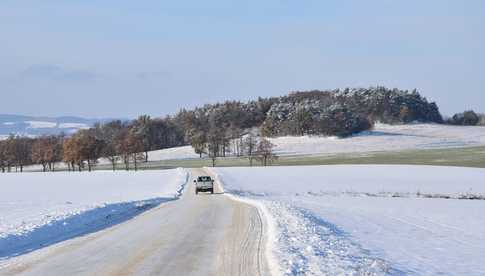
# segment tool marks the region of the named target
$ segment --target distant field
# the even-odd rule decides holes
[[[390,152],[347,153],[343,154],[327,155],[309,155],[287,156],[281,156],[272,164],[278,166],[316,165],[351,164],[398,164],[421,165],[453,166],[485,168],[485,146],[475,147],[444,149],[412,150],[406,150]],[[147,163],[141,163],[139,168],[146,169],[159,169],[181,167],[191,168],[195,167],[212,166],[212,160],[205,158],[201,159],[170,160],[156,161],[151,161]],[[249,166],[249,162],[247,158],[228,157],[217,159],[216,166],[222,167]],[[111,167],[104,165],[99,165],[98,169],[107,169]],[[260,165],[259,161],[254,161],[255,167]],[[119,169],[123,168],[120,164]]]
[[[467,127],[430,124],[392,125],[377,124],[373,130],[345,139],[340,139],[333,137],[283,137],[271,139],[275,146],[275,152],[281,157],[272,165],[316,165],[339,164],[403,164],[426,165],[462,166],[471,167],[485,167],[485,127]],[[181,147],[150,153],[151,162],[142,165],[146,168],[200,167],[213,165],[210,159],[198,159],[191,147]],[[217,159],[217,166],[249,166],[248,158],[230,157]]]
[[[347,138],[305,136],[301,137],[282,137],[270,139],[275,146],[274,151],[281,157],[272,165],[316,165],[339,164],[402,164],[480,167],[485,168],[485,127],[470,127],[429,124],[391,125],[377,124],[373,130],[369,131]],[[183,146],[159,150],[149,152],[149,162],[140,164],[141,169],[158,169],[180,167],[193,167],[212,166],[211,160],[207,158],[200,159],[191,146]],[[249,166],[248,158],[228,157],[217,159],[217,166]],[[101,159],[97,169],[110,169],[107,160]],[[26,169],[38,171],[39,166]],[[123,165],[119,163],[118,168],[123,170]],[[58,168],[66,167],[59,163]]]

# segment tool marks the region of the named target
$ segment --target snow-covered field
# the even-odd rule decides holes
[[[485,269],[485,211],[485,200],[457,199],[474,195],[482,198],[485,194],[485,169],[415,166],[383,166],[329,166],[250,168],[217,168],[213,170],[224,184],[226,192],[255,200],[262,203],[275,222],[274,241],[274,252],[284,273],[288,275],[360,275],[368,273],[384,274],[445,275],[481,275]]]
[[[57,127],[62,128],[67,128],[84,129],[88,129],[90,126],[84,123],[61,123],[57,125],[59,126]]]
[[[358,153],[382,151],[392,151],[416,149],[439,149],[465,147],[485,145],[485,127],[475,126],[454,126],[431,124],[391,125],[377,124],[373,130],[364,132],[349,138],[325,137],[304,136],[302,137],[280,137],[270,139],[275,146],[275,150],[277,154],[282,156],[295,155],[328,155],[346,153]],[[175,159],[192,159],[199,158],[191,146],[179,147],[154,151],[149,153],[149,157],[150,161],[155,161]]]
[[[275,151],[281,155],[314,154],[329,154],[378,151],[389,151],[413,149],[425,149],[450,148],[485,145],[485,127],[473,126],[454,126],[430,124],[392,125],[378,124],[373,129],[348,138],[324,137],[279,137],[270,140],[276,145]]]
[[[187,179],[187,173],[183,168],[174,170],[129,172],[120,171],[115,173],[98,171],[90,173],[48,173],[0,174],[1,191],[0,196],[0,260],[79,235],[95,231],[123,221],[136,215],[163,202],[177,198],[180,194],[181,190]]]
[[[175,159],[190,159],[199,158],[199,155],[195,153],[193,148],[190,146],[183,146],[181,147],[177,147],[159,150],[149,152],[148,157],[149,155],[149,161],[174,160]]]
[[[57,123],[56,122],[52,122],[36,121],[26,121],[25,123],[29,124],[29,128],[53,128],[57,127]]]

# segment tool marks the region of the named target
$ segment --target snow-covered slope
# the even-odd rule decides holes
[[[33,136],[58,134],[62,133],[71,134],[79,130],[88,128],[99,122],[105,122],[110,119],[88,119],[77,117],[41,117],[17,115],[0,114],[0,139],[3,139],[10,134],[24,135],[33,137]]]
[[[470,127],[462,126],[454,126],[431,124],[393,125],[377,124],[374,129],[348,138],[302,136],[304,137],[281,137],[269,139],[276,146],[275,150],[277,154],[282,156],[293,155],[324,155],[344,153],[359,153],[381,151],[391,151],[415,149],[427,149],[450,148],[476,146],[485,145],[485,127],[474,126]],[[149,153],[149,159],[152,161],[176,159],[184,159],[199,158],[191,146],[183,146],[174,148],[155,151]]]
[[[423,149],[446,148],[474,146],[485,145],[485,127],[471,126],[453,126],[433,124],[391,125],[377,124],[373,130],[364,132],[349,138],[323,137],[279,137],[270,140],[276,145],[275,151],[281,155],[314,154],[327,154],[382,151],[388,151],[412,149]]]
[[[275,221],[275,254],[286,275],[332,275],[343,274],[347,275],[371,273],[383,274],[446,275],[480,275],[485,269],[482,259],[485,253],[485,200],[470,200],[457,198],[485,197],[485,169],[415,166],[315,166],[310,167],[228,168],[213,169],[225,185],[225,190],[237,195],[257,200],[264,205]]]
[[[195,153],[193,148],[190,146],[180,146],[182,147],[177,147],[159,150],[148,152],[149,160],[150,161],[172,160],[177,159],[190,159],[199,158],[199,155]]]
[[[81,234],[88,233],[125,220],[147,209],[155,206],[165,201],[178,197],[183,186],[186,182],[187,172],[182,169],[160,171],[122,172],[62,173],[40,173],[6,174],[0,175],[1,190],[0,197],[0,260],[43,246]]]

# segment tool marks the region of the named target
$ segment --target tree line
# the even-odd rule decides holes
[[[61,135],[42,136],[33,138],[15,135],[11,135],[5,140],[0,140],[0,172],[23,172],[25,166],[34,165],[40,165],[43,172],[55,171],[58,164],[64,162],[69,171],[92,171],[102,157],[110,164],[113,171],[116,170],[118,163],[122,164],[125,170],[137,170],[140,162],[148,162],[150,151],[184,145],[191,136],[184,137],[184,130],[175,124],[180,117],[175,118],[153,119],[149,116],[144,115],[131,122],[124,122],[117,120],[102,124],[96,124],[93,128],[79,130],[71,136]],[[216,166],[216,160],[229,154],[234,154],[238,156],[247,156],[251,167],[254,160],[260,161],[265,167],[277,158],[273,150],[274,146],[268,139],[261,137],[253,131],[245,132],[239,131],[237,137],[222,135],[228,133],[234,135],[234,132],[227,132],[219,131],[216,125],[208,131],[207,139],[203,138],[204,143],[193,141],[194,150],[202,157],[207,155],[212,161],[212,165]]]
[[[286,96],[257,99],[249,102],[227,101],[223,103],[209,104],[189,110],[183,109],[173,116],[162,118],[154,118],[144,115],[130,122],[114,121],[96,125],[91,128],[81,130],[70,136],[61,135],[32,138],[13,136],[0,143],[0,164],[2,171],[14,168],[21,171],[26,164],[40,164],[45,172],[55,170],[55,163],[65,162],[70,170],[91,170],[101,157],[106,159],[115,170],[118,163],[122,163],[128,171],[132,165],[136,170],[139,163],[149,161],[149,151],[185,145],[191,145],[198,156],[211,158],[214,166],[218,157],[233,156],[247,156],[252,164],[254,158],[263,156],[270,144],[265,137],[313,135],[320,135],[345,137],[372,128],[375,121],[394,124],[403,124],[417,121],[443,123],[443,119],[436,104],[428,101],[415,90],[411,91],[378,87],[352,88],[320,91],[293,92]],[[270,153],[261,164],[267,164],[273,159]]]
[[[32,138],[15,135],[11,135],[5,140],[0,141],[0,171],[5,172],[18,171],[22,172],[26,165],[41,165],[43,171],[55,171],[58,163],[65,162],[69,171],[79,171],[86,170],[91,171],[101,158],[105,158],[111,165],[114,171],[119,162],[123,163],[126,170],[134,169],[138,169],[138,163],[148,161],[148,151],[183,145],[182,132],[178,131],[171,118],[153,119],[145,115],[131,122],[124,122],[117,120],[102,124],[96,124],[93,128],[79,130],[71,136],[59,135],[43,136]]]

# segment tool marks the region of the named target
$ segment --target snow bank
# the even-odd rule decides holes
[[[0,260],[20,254],[60,241],[79,235],[95,231],[128,219],[163,202],[177,198],[180,194],[187,179],[187,173],[184,169],[166,170],[167,171],[114,172],[98,171],[90,173],[39,173],[5,174],[0,175],[1,190],[0,197]]]
[[[274,255],[278,257],[281,269],[287,275],[358,274],[401,274],[434,275],[439,274],[462,275],[480,275],[485,269],[485,265],[481,260],[485,253],[485,200],[454,200],[463,194],[485,195],[485,169],[420,166],[314,166],[310,167],[229,168],[212,169],[222,181],[227,192],[257,200],[263,203],[275,219],[277,227],[274,234],[277,238]],[[451,199],[424,197],[423,194],[433,194],[448,195]]]

